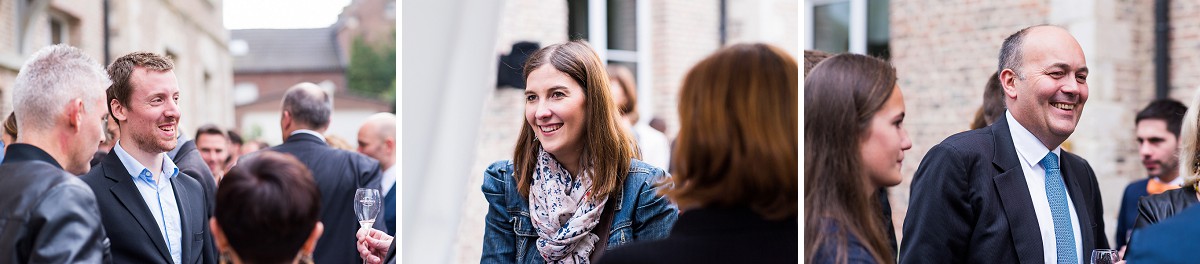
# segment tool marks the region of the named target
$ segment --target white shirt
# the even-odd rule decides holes
[[[289,136],[293,136],[302,133],[309,134],[314,136],[320,139],[321,141],[326,142],[325,138],[322,134],[312,130],[304,129],[298,129],[289,134]]]
[[[1045,263],[1057,263],[1057,249],[1053,218],[1045,187],[1045,169],[1039,163],[1041,159],[1051,152],[1030,132],[1014,119],[1011,113],[1006,111],[1005,116],[1009,125],[1009,130],[1017,152],[1033,204],[1039,226],[1043,249]],[[1079,220],[1069,192],[1066,194],[1076,250],[1076,256],[1083,262],[1085,254],[1089,260],[1091,252],[1082,252],[1081,230]],[[1053,152],[1061,158],[1061,148],[1056,146]],[[1063,166],[1060,161],[1060,171]],[[1068,183],[1064,177],[1064,184]]]
[[[381,174],[381,197],[387,196],[394,183],[396,182],[395,177],[395,171],[398,166],[393,165]]]
[[[670,143],[664,134],[646,124],[639,124],[633,126],[634,133],[641,156],[641,160],[646,163],[664,170],[669,170],[671,148]]]

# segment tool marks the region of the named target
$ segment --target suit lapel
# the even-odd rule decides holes
[[[110,191],[117,199],[130,213],[152,242],[166,262],[171,263],[172,261],[161,232],[154,217],[137,188],[132,178],[115,153],[110,153],[105,162],[106,167],[105,176],[116,183],[110,187]]]
[[[192,206],[194,202],[190,194],[191,190],[184,188],[179,177],[189,177],[186,175],[178,175],[170,180],[175,192],[177,205],[179,208],[181,231],[181,259],[186,263],[193,263],[192,258],[198,256],[198,252],[191,252],[191,245],[194,239],[193,234],[197,231],[190,229],[193,224],[188,221],[192,219],[191,213],[196,212],[197,209]]]
[[[1005,118],[999,118],[991,127],[995,149],[992,164],[998,174],[992,178],[1006,217],[1013,240],[1014,248],[1021,263],[1044,263],[1043,251],[1039,225],[1036,217],[1029,217],[1036,215],[1022,168]]]
[[[1090,249],[1094,239],[1091,229],[1091,219],[1087,200],[1084,196],[1080,185],[1086,170],[1080,166],[1078,162],[1068,158],[1070,155],[1064,153],[1062,160],[1063,165],[1062,176],[1076,212],[1079,223],[1078,232],[1080,232],[1081,242],[1082,248],[1090,254]]]

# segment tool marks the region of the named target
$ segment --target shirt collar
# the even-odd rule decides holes
[[[1029,168],[1037,165],[1043,157],[1052,152],[1061,157],[1061,147],[1056,145],[1053,151],[1045,147],[1039,139],[1020,124],[1015,119],[1009,111],[1005,111],[1005,117],[1009,125],[1010,132],[1016,151],[1021,154],[1020,156]]]
[[[304,129],[299,129],[294,131],[288,136],[296,135],[302,133],[309,134],[314,136],[321,140],[323,142],[327,142],[324,136],[317,132],[312,130]]]
[[[121,147],[120,141],[118,140],[113,149],[116,154],[126,169],[130,176],[136,180],[143,172],[148,172],[148,168],[140,163]],[[168,179],[176,177],[180,171],[177,166],[167,155],[163,154],[162,172],[165,178]]]

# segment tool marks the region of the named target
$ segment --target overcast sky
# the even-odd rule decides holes
[[[336,22],[338,15],[351,0],[254,0],[250,1],[224,1],[224,24],[227,29],[285,28],[317,28],[326,27]]]

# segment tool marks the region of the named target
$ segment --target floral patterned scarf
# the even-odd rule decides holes
[[[531,219],[539,237],[536,242],[536,247],[543,258],[549,263],[589,263],[589,256],[592,252],[596,243],[600,238],[591,232],[599,223],[607,197],[596,201],[589,190],[593,183],[586,171],[575,177],[571,176],[566,169],[544,150],[539,150],[538,159],[529,196]]]

